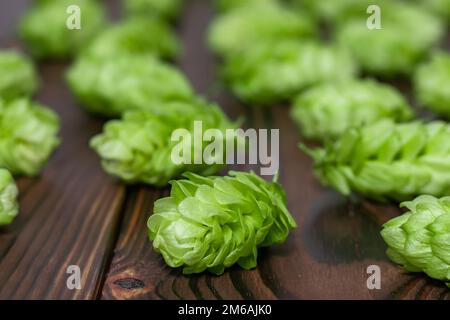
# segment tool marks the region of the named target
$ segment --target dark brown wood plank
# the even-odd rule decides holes
[[[10,227],[0,230],[0,298],[45,298],[49,299],[72,298],[96,298],[101,291],[103,299],[304,299],[343,298],[366,299],[450,299],[450,293],[441,282],[431,280],[423,275],[407,274],[389,262],[384,253],[385,247],[379,235],[380,225],[400,212],[394,206],[382,206],[366,202],[351,202],[320,186],[311,172],[311,161],[295,148],[300,139],[288,115],[288,109],[283,107],[251,112],[225,93],[217,92],[217,78],[214,59],[204,46],[206,27],[212,13],[203,0],[192,0],[189,4],[179,29],[186,47],[180,65],[192,81],[198,92],[209,96],[220,103],[231,116],[246,115],[248,127],[281,128],[282,182],[287,191],[289,207],[299,224],[285,245],[260,250],[259,268],[247,272],[235,267],[218,277],[207,274],[184,276],[177,270],[171,270],[153,250],[146,234],[146,222],[156,199],[167,194],[168,190],[157,190],[147,187],[130,188],[125,204],[123,222],[117,244],[115,244],[116,227],[121,219],[120,211],[125,197],[124,187],[105,175],[100,169],[97,157],[87,146],[89,138],[99,131],[102,123],[89,117],[74,103],[63,81],[64,64],[45,64],[40,67],[44,85],[37,99],[53,107],[62,117],[64,143],[56,153],[41,178],[19,180],[21,212],[17,219]],[[25,7],[25,0],[0,5],[0,43],[1,47],[18,46],[13,32],[16,19]],[[80,265],[83,276],[83,289],[79,291],[66,290],[66,267],[71,264]],[[370,292],[366,286],[366,267],[372,264],[380,265],[382,272],[382,290]],[[103,273],[108,263],[113,244],[115,247],[113,259],[102,290]]]
[[[365,201],[361,202],[347,200],[335,193],[320,186],[313,174],[311,161],[296,147],[300,141],[299,134],[289,118],[288,108],[283,106],[266,110],[250,110],[243,107],[220,87],[216,70],[217,62],[204,46],[208,22],[213,17],[207,1],[191,0],[179,27],[185,48],[180,64],[199,92],[220,103],[229,115],[235,118],[241,115],[247,116],[247,126],[258,128],[280,128],[281,181],[287,192],[289,209],[299,223],[299,228],[293,232],[285,244],[260,250],[259,267],[247,272],[235,266],[218,277],[206,273],[201,275],[183,276],[180,271],[168,268],[160,256],[154,252],[147,238],[146,222],[152,211],[154,200],[168,194],[168,190],[135,187],[127,200],[125,217],[103,292],[102,299],[450,299],[450,293],[443,283],[432,280],[423,275],[407,274],[389,261],[385,254],[386,247],[379,234],[381,224],[401,212],[394,206],[384,206]],[[366,285],[367,277],[366,270],[369,265],[380,265],[382,277],[381,290],[369,290]]]
[[[102,299],[237,299],[252,298],[271,299],[276,298],[262,281],[256,269],[245,273],[238,268],[233,268],[220,277],[207,274],[187,276],[182,276],[179,270],[174,270],[166,266],[159,255],[154,252],[151,244],[147,237],[147,231],[146,222],[153,209],[153,204],[155,200],[168,194],[168,189],[160,190],[144,187],[134,187],[127,199],[124,220],[110,269],[108,273],[103,291]],[[183,54],[179,64],[191,81],[198,92],[204,95],[212,95],[216,92],[217,85],[214,60],[205,47],[205,39],[208,22],[211,16],[211,11],[204,1],[190,1],[187,7],[178,27],[184,46]],[[218,100],[224,99],[230,102],[227,112],[234,117],[246,112],[231,97],[219,95]],[[247,288],[248,284],[252,289]]]
[[[274,274],[278,274],[278,279],[275,284],[279,283],[289,292],[300,298],[327,299],[390,299],[407,298],[417,298],[422,286],[416,286],[414,290],[405,286],[409,283],[423,281],[423,286],[433,286],[434,290],[420,298],[438,299],[444,294],[448,299],[450,294],[443,283],[430,280],[425,276],[408,274],[390,262],[385,253],[386,247],[379,234],[382,224],[401,212],[394,206],[384,206],[364,201],[360,202],[345,199],[341,196],[320,186],[313,174],[311,161],[301,152],[292,150],[292,145],[297,145],[300,141],[294,126],[289,118],[287,109],[281,109],[276,112],[275,120],[276,126],[282,128],[281,133],[282,174],[281,181],[285,187],[291,212],[296,215],[300,227],[284,247],[289,262],[283,263],[278,257],[269,259],[268,263]],[[367,276],[366,271],[369,265],[378,265],[381,269],[381,290],[368,290],[366,284]],[[296,270],[299,274],[298,279],[288,274],[295,274]],[[276,271],[283,270],[282,274]]]
[[[42,79],[42,87],[36,99],[54,109],[61,116],[62,128],[61,135],[63,142],[40,177],[19,179],[21,211],[18,217],[10,226],[0,230],[0,299],[91,299],[96,297],[102,285],[104,270],[110,259],[110,254],[116,238],[116,232],[125,195],[125,188],[109,177],[101,170],[99,160],[88,144],[90,138],[101,130],[102,121],[96,120],[87,115],[73,100],[63,78],[67,63],[46,63],[40,65],[39,69]],[[19,47],[15,33],[16,25],[19,17],[26,8],[26,1],[2,1],[0,5],[0,47]],[[67,277],[66,270],[69,265],[76,265],[80,267],[82,276],[82,290],[68,290],[66,284]]]

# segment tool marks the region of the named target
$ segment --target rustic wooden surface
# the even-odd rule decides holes
[[[178,27],[179,33],[184,45],[184,52],[178,64],[192,82],[198,92],[221,104],[232,118],[242,115],[247,117],[247,126],[259,128],[281,128],[281,182],[287,190],[289,208],[299,225],[285,244],[260,250],[258,269],[247,271],[234,267],[219,277],[208,274],[184,276],[177,270],[169,269],[153,250],[146,234],[146,221],[151,212],[155,200],[168,194],[168,190],[157,190],[149,187],[137,186],[127,188],[102,172],[97,156],[88,146],[88,139],[101,130],[102,122],[89,116],[78,107],[64,83],[63,75],[68,63],[41,63],[39,69],[42,79],[42,87],[36,99],[54,108],[61,115],[63,143],[52,158],[41,177],[33,179],[23,178],[19,179],[21,212],[13,224],[0,230],[0,299],[288,299],[450,299],[450,291],[440,282],[431,280],[425,276],[408,274],[389,262],[384,252],[385,246],[379,234],[381,224],[399,213],[395,206],[383,206],[367,202],[348,201],[335,193],[320,186],[311,171],[311,161],[296,148],[300,138],[288,114],[288,108],[282,106],[263,111],[252,111],[242,106],[220,87],[215,72],[216,62],[205,46],[205,33],[212,13],[207,0],[190,0]],[[0,1],[0,47],[20,47],[15,31],[18,18],[26,8],[27,2],[23,0]],[[79,265],[82,272],[82,290],[68,290],[66,286],[66,268],[70,265]],[[382,274],[382,290],[368,290],[366,268],[373,264],[380,266]],[[118,1],[105,1],[115,17],[119,15]]]

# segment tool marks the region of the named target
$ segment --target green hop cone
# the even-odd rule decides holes
[[[340,48],[328,46],[313,42],[297,41],[283,41],[274,45],[264,43],[256,45],[239,55],[229,57],[225,65],[223,72],[233,91],[239,98],[246,102],[257,105],[270,105],[290,98],[307,88],[317,84],[329,81],[341,81],[353,78],[356,73],[356,66],[347,51]]]
[[[73,93],[89,112],[108,117],[118,117],[128,110],[145,110],[150,104],[163,103],[167,101],[192,99],[194,94],[190,85],[183,75],[175,68],[158,60],[152,56],[132,55],[121,55],[101,58],[102,57],[82,56],[68,71],[67,77],[69,85]]]
[[[431,61],[420,66],[416,71],[414,78],[415,91],[419,101],[425,106],[438,114],[450,119],[450,92],[448,88],[450,88],[450,55],[445,53],[438,53],[432,57]]]
[[[275,2],[264,2],[257,5],[244,6],[224,14],[215,19],[210,29],[209,39],[210,47],[219,55],[226,56],[237,54],[258,43],[268,41],[277,45],[280,41],[287,40],[298,40],[303,38],[312,36],[315,32],[315,27],[308,17],[301,14],[293,12],[279,4]]]
[[[450,197],[444,197],[440,199],[427,195],[422,195],[412,201],[402,203],[401,206],[408,208],[408,212],[385,223],[381,234],[388,247],[387,253],[392,261],[403,266],[407,271],[414,272],[423,272],[432,278],[445,281],[450,288]]]
[[[52,111],[37,104],[31,102],[25,99],[21,99],[8,102],[0,101],[0,167],[8,169],[12,174],[25,175],[36,175],[41,171],[53,151],[59,145],[59,140],[56,135],[59,129],[59,120],[56,114]]]
[[[217,275],[222,274],[225,269],[237,263],[246,270],[256,267],[258,248],[283,243],[287,237],[290,229],[296,228],[296,224],[286,207],[286,199],[282,187],[276,182],[268,183],[253,173],[239,172],[230,172],[229,176],[205,178],[191,173],[185,173],[186,180],[172,181],[171,196],[156,201],[153,214],[148,220],[149,236],[156,251],[161,253],[167,264],[172,267],[182,267],[185,274],[198,273],[208,270]]]
[[[398,2],[388,2],[380,6],[382,14],[381,29],[370,30],[366,25],[367,14],[347,20],[339,29],[337,33],[337,39],[340,44],[349,48],[363,69],[368,73],[388,77],[411,74],[416,66],[443,37],[445,28],[440,19],[419,7]]]
[[[65,58],[73,56],[89,43],[92,38],[105,26],[105,18],[102,6],[97,0],[60,0],[56,1],[41,1],[34,4],[30,11],[23,16],[20,25],[20,34],[33,56],[40,59],[49,58]],[[80,29],[70,29],[67,24],[76,20],[71,19],[72,10],[68,14],[68,8],[74,5],[80,7]]]
[[[332,0],[293,0],[294,7],[299,7],[299,9],[304,10],[321,20],[333,25],[335,25],[352,17],[359,17],[363,16],[368,17],[367,10],[370,5],[380,5],[388,1],[393,1],[391,0],[338,0],[340,1]]]
[[[236,136],[230,137],[225,135],[227,129],[235,129],[236,124],[232,124],[216,105],[209,105],[202,100],[186,102],[173,102],[149,106],[148,111],[134,111],[126,113],[122,120],[112,120],[105,125],[103,133],[93,138],[90,145],[97,151],[101,158],[103,167],[107,172],[129,183],[135,183],[139,182],[159,186],[165,186],[171,179],[179,177],[186,171],[192,171],[204,175],[212,175],[224,167],[221,163],[208,164],[204,161],[200,164],[194,164],[193,156],[197,152],[203,154],[207,143],[199,144],[200,149],[191,150],[192,157],[186,160],[187,164],[172,160],[172,153],[180,141],[172,141],[172,133],[178,129],[186,129],[194,136],[194,121],[202,121],[202,127],[203,131],[210,129],[220,130],[224,137],[224,141],[217,142],[223,147],[227,139],[236,139]],[[226,159],[219,159],[224,163]],[[202,138],[194,137],[198,140]],[[195,147],[195,143],[190,146]]]
[[[391,120],[385,119],[371,125],[360,128],[349,129],[336,142],[328,144],[324,149],[311,150],[303,146],[301,147],[314,159],[316,175],[324,185],[332,187],[344,195],[349,195],[352,191],[373,199],[383,201],[392,199],[401,201],[422,194],[428,194],[436,196],[443,196],[450,193],[450,125],[443,122],[433,122],[426,124],[419,122],[396,124]]]
[[[312,88],[299,95],[294,101],[294,105],[291,114],[293,119],[298,125],[302,133],[305,137],[323,141],[329,138],[333,139],[338,137],[349,128],[356,127],[373,123],[381,119],[388,118],[398,121],[403,121],[411,119],[413,115],[411,108],[402,96],[395,88],[370,80],[354,80],[349,82],[337,83],[327,83]]]
[[[149,17],[150,16],[156,16],[168,19],[172,19],[176,17],[180,13],[183,2],[183,0],[125,0],[124,2],[126,11],[128,15],[140,15]]]
[[[426,8],[439,15],[445,18],[449,21],[450,21],[450,0],[416,0],[416,2],[422,5]]]
[[[12,176],[8,170],[0,168],[0,226],[7,225],[11,223],[16,216],[18,212],[18,204],[17,199],[18,193],[18,189],[16,185]]]
[[[14,51],[0,51],[0,98],[7,99],[12,99],[24,96],[30,96],[34,94],[38,86],[38,80],[35,68],[29,60],[20,54]]]
[[[176,57],[179,51],[179,44],[176,37],[168,25],[163,21],[152,18],[131,18],[117,25],[112,26],[99,34],[91,44],[87,48],[85,54],[101,57],[107,57],[111,55],[138,54],[151,54],[166,59],[172,59]]]
[[[215,8],[220,12],[225,12],[246,6],[255,5],[260,5],[261,3],[268,4],[272,4],[277,2],[279,0],[213,0],[215,3]]]

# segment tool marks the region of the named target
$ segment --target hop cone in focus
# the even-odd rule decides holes
[[[286,199],[282,187],[276,182],[269,183],[252,173],[240,172],[231,172],[227,177],[203,177],[190,173],[185,174],[186,180],[172,181],[171,196],[156,201],[153,214],[148,220],[149,236],[156,251],[161,253],[167,264],[172,267],[183,267],[184,274],[199,273],[207,270],[218,275],[223,273],[224,269],[238,263],[241,267],[248,269],[256,267],[258,247],[267,246],[284,242],[290,230],[296,227],[296,223],[286,208]]]
[[[111,55],[115,56],[125,54],[152,54],[159,57],[167,59],[171,59],[175,58],[179,50],[178,40],[168,25],[163,21],[153,18],[131,18],[113,26],[100,33],[96,38],[87,48],[85,54],[101,57],[107,57]]]
[[[314,159],[316,174],[324,185],[330,186],[345,195],[349,195],[352,191],[377,200],[385,201],[389,199],[404,200],[422,194],[441,196],[450,194],[450,125],[443,122],[434,122],[426,124],[419,122],[396,124],[390,120],[383,120],[377,123],[361,128],[350,129],[333,144],[329,144],[323,149],[310,150],[303,146],[304,150]]]
[[[324,140],[328,138],[335,138],[339,136],[349,128],[370,124],[384,118],[388,118],[398,121],[402,121],[411,119],[413,115],[411,108],[403,97],[395,88],[370,80],[358,81],[353,81],[338,83],[328,83],[311,88],[298,96],[294,101],[294,105],[292,111],[292,117],[299,127],[305,137],[320,140]]]
[[[7,168],[12,174],[27,175],[35,175],[39,173],[47,161],[54,149],[58,146],[59,142],[57,135],[59,128],[59,120],[56,114],[52,111],[37,104],[31,102],[25,99],[21,99],[8,102],[0,101],[0,167]]]
[[[429,108],[433,111],[440,115],[450,118],[450,55],[445,53],[441,53],[433,56],[431,61],[419,67],[416,71],[414,80],[415,86],[415,90],[419,100],[424,106]]]
[[[38,82],[36,72],[32,63],[27,59],[18,53],[13,51],[0,51],[0,98],[7,99],[12,99],[24,96],[31,96],[37,90]]]
[[[0,168],[0,226],[10,224],[16,216],[18,212],[18,201],[17,203],[18,190],[13,178],[8,170]]]
[[[72,66],[67,75],[69,85],[75,95],[90,112],[109,117],[118,117],[128,110],[146,110],[149,105],[168,101],[192,99],[193,93],[191,86],[180,72],[171,65],[163,63],[152,56],[132,55],[118,55],[120,56],[100,57],[85,56],[79,59],[76,64]]]
[[[423,272],[433,278],[447,282],[447,286],[450,286],[450,197],[446,197],[439,199],[426,195],[422,195],[412,201],[404,202],[401,206],[409,209],[409,212],[393,219],[384,224],[381,234],[388,246],[387,253],[391,260],[403,266],[407,271],[414,272]]]
[[[96,0],[60,0],[56,1],[35,1],[29,12],[24,15],[20,23],[20,35],[26,44],[32,55],[39,59],[50,58],[65,58],[73,56],[89,43],[92,39],[105,25],[105,15],[101,3]],[[66,22],[73,22],[66,10],[73,5],[80,7],[80,29],[69,29]]]
[[[303,38],[312,36],[315,32],[315,27],[309,17],[297,12],[293,12],[276,2],[260,1],[260,2],[238,8],[230,11],[216,18],[212,24],[209,35],[209,39],[210,47],[218,54],[224,56],[237,55],[249,47],[253,46],[257,43],[270,41],[275,47],[280,42],[286,40],[294,40],[298,41]]]
[[[164,186],[172,179],[180,176],[187,171],[192,171],[204,175],[211,175],[223,168],[223,164],[209,164],[205,161],[200,164],[192,164],[176,163],[172,158],[172,152],[179,141],[171,141],[172,133],[177,129],[187,129],[194,140],[194,121],[202,121],[203,132],[209,129],[219,129],[223,134],[225,140],[218,143],[223,147],[227,139],[236,139],[236,136],[230,137],[225,136],[226,129],[233,129],[237,126],[231,123],[218,107],[214,105],[209,105],[200,100],[188,102],[174,102],[154,105],[146,111],[132,111],[125,114],[122,120],[112,120],[105,125],[103,133],[93,138],[90,145],[96,150],[102,159],[103,168],[109,173],[129,183],[140,182],[158,186]],[[191,151],[192,156],[197,153],[202,156],[206,143],[199,143],[196,148],[194,141],[191,147],[196,149]],[[203,137],[195,137],[196,141],[201,140]],[[194,159],[190,158],[190,163],[194,163]]]
[[[125,0],[124,3],[126,12],[130,15],[140,15],[148,17],[153,16],[157,16],[162,18],[171,19],[175,18],[180,12],[184,0]]]
[[[270,105],[288,99],[309,87],[327,81],[340,81],[352,79],[356,72],[356,67],[348,52],[340,48],[325,46],[315,42],[295,41],[283,41],[275,45],[268,43],[256,44],[241,54],[230,57],[225,64],[224,75],[236,95],[244,101],[259,105]]]

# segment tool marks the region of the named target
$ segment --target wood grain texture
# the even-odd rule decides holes
[[[218,80],[217,67],[219,63],[206,48],[205,42],[208,25],[213,16],[208,0],[189,0],[182,18],[177,28],[184,45],[183,54],[178,64],[190,79],[198,93],[218,102],[232,118],[245,117],[247,128],[280,128],[281,181],[287,192],[289,208],[300,226],[292,232],[285,244],[260,250],[258,268],[248,271],[233,266],[221,276],[207,274],[184,276],[180,270],[167,267],[159,254],[155,253],[147,236],[146,222],[153,210],[154,200],[168,195],[169,189],[157,189],[143,186],[125,187],[102,172],[97,156],[88,146],[89,138],[101,130],[102,122],[87,115],[73,100],[62,78],[66,63],[46,63],[39,66],[44,84],[36,100],[53,107],[61,116],[63,125],[61,135],[64,141],[51,160],[41,177],[34,179],[23,178],[19,180],[21,213],[11,226],[0,230],[0,299],[296,299],[450,299],[450,292],[441,282],[432,280],[423,275],[408,274],[390,262],[385,254],[385,245],[379,235],[380,227],[384,222],[400,213],[396,206],[385,206],[356,199],[347,200],[335,193],[320,186],[312,172],[310,159],[297,149],[300,137],[289,116],[288,107],[281,106],[260,110],[246,108],[230,95]],[[0,47],[19,47],[14,31],[17,19],[26,7],[26,0],[0,2]],[[71,291],[66,288],[66,267],[73,264],[80,265],[83,276],[83,290]],[[368,290],[366,268],[373,264],[380,266],[382,274],[382,290]],[[120,0],[104,1],[114,18],[120,17]],[[409,83],[395,83],[411,98]],[[238,166],[231,168],[240,170],[259,169],[254,166]]]
[[[289,112],[286,106],[254,111],[244,107],[224,91],[217,79],[216,69],[218,63],[205,47],[206,31],[213,14],[205,1],[195,0],[189,2],[179,28],[184,47],[184,54],[179,64],[190,79],[198,92],[219,103],[231,117],[246,116],[246,126],[257,128],[280,128],[281,181],[287,192],[289,209],[299,223],[299,228],[293,232],[285,244],[260,250],[258,269],[246,271],[234,266],[219,277],[208,274],[185,276],[180,271],[168,268],[159,255],[154,252],[146,234],[146,222],[152,211],[154,199],[168,194],[168,190],[158,191],[147,188],[135,188],[127,200],[126,213],[112,262],[103,291],[102,299],[450,299],[450,293],[441,282],[431,280],[425,276],[408,274],[389,262],[385,254],[385,245],[379,234],[381,224],[400,213],[395,206],[382,206],[364,201],[348,201],[337,194],[321,187],[313,175],[311,161],[296,148],[300,140],[298,132],[289,118]],[[380,265],[382,274],[382,290],[367,290],[367,267],[373,264]],[[401,83],[400,87],[406,92],[410,91],[407,84]],[[250,168],[237,167],[242,170]]]
[[[63,78],[67,63],[45,63],[39,65],[42,86],[36,100],[51,107],[60,115],[62,124],[61,137],[63,141],[40,177],[34,179],[26,178],[19,179],[21,213],[9,227],[0,230],[0,299],[91,299],[96,297],[101,288],[105,267],[109,264],[111,250],[114,243],[122,205],[125,195],[125,188],[110,178],[101,170],[98,158],[88,145],[89,138],[101,130],[102,122],[91,118],[74,102]],[[2,48],[18,46],[14,34],[17,19],[26,7],[24,1],[1,1],[0,6],[0,30],[2,30],[0,42]],[[66,270],[69,265],[76,265],[80,267],[82,276],[82,290],[68,290],[66,284],[67,277]]]

